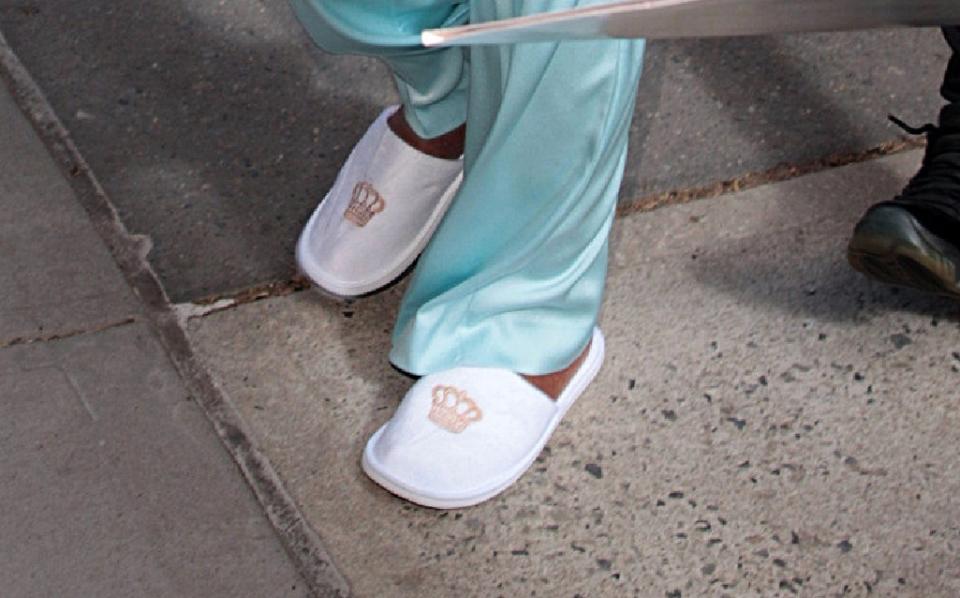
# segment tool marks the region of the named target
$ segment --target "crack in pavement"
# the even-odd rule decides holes
[[[209,296],[189,302],[186,304],[204,307],[211,307],[229,300],[232,304],[228,308],[255,302],[272,297],[278,297],[290,295],[310,288],[311,284],[309,280],[302,276],[296,276],[289,279],[268,282],[228,293],[222,293]],[[214,309],[211,311],[218,311],[221,309]]]
[[[195,319],[201,319],[213,314],[234,309],[241,306],[273,298],[288,296],[311,288],[311,282],[301,275],[290,279],[270,282],[232,292],[212,295],[193,301],[179,303],[172,306],[182,326]],[[350,300],[344,300],[347,304]]]
[[[33,337],[17,337],[4,341],[0,341],[0,350],[13,347],[48,342],[53,342],[106,331],[132,324],[136,322],[136,318],[131,316],[118,321],[112,322],[91,328],[78,329],[66,332],[44,335]]]

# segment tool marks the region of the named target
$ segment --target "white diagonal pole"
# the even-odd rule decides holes
[[[608,4],[459,27],[423,31],[422,38],[424,46],[496,44],[602,38],[684,38],[740,36],[804,32],[949,25],[960,24],[960,0],[622,0]]]

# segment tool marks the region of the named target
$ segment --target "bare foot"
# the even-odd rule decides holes
[[[459,158],[464,152],[466,125],[462,125],[452,131],[431,139],[424,139],[418,136],[409,125],[404,115],[404,108],[402,107],[387,119],[388,125],[395,134],[412,147],[426,154],[437,158],[453,160]]]
[[[587,356],[592,343],[592,340],[579,356],[575,359],[573,363],[563,370],[550,374],[534,376],[528,375],[521,375],[525,380],[543,392],[553,400],[557,400],[573,376],[578,370]]]

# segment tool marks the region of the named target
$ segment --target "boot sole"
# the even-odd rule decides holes
[[[857,226],[848,248],[847,256],[849,262],[854,269],[881,282],[908,287],[960,299],[960,286],[957,279],[960,252],[951,244],[930,232],[909,211],[893,206],[881,206],[870,211]]]

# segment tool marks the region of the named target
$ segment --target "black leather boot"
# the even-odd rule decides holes
[[[928,143],[922,167],[898,197],[871,207],[857,224],[848,249],[848,259],[855,269],[881,281],[949,295],[960,298],[960,149],[960,28],[950,28],[943,31],[954,50],[941,92],[948,103],[942,110],[937,125],[929,124],[917,130],[893,119],[910,133],[927,135]]]

